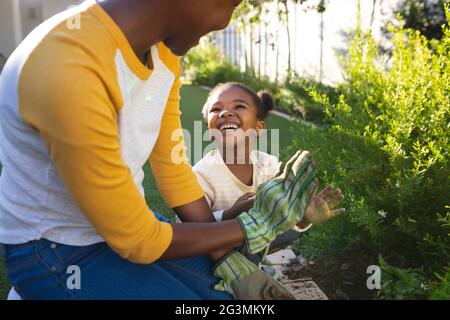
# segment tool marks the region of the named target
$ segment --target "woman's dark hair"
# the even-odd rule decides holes
[[[211,90],[208,96],[208,100],[211,95],[217,90],[224,86],[237,87],[247,93],[252,99],[257,109],[257,115],[259,120],[263,120],[266,119],[270,111],[274,109],[275,105],[274,99],[269,91],[262,90],[257,93],[249,87],[241,83],[237,82],[228,82],[226,83],[221,83],[219,84]],[[202,112],[205,118],[207,118],[207,113],[208,103],[206,103],[204,107]]]

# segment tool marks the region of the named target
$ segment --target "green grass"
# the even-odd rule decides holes
[[[200,121],[202,128],[202,133],[207,129],[202,119],[201,111],[207,97],[208,91],[200,87],[192,86],[185,86],[182,90],[181,108],[182,112],[182,126],[191,133],[191,137],[194,137],[194,121]],[[145,177],[143,184],[146,192],[146,201],[151,208],[163,215],[170,218],[174,217],[173,211],[167,207],[158,190],[148,162],[144,167]],[[291,133],[289,129],[290,126],[288,121],[279,117],[271,115],[266,122],[267,129],[279,129],[280,143],[279,151],[283,152],[291,142]],[[0,300],[6,299],[10,286],[6,276],[5,268],[2,260],[0,257]],[[270,150],[271,144],[269,138],[268,145]],[[207,145],[211,142],[204,142],[203,146]]]

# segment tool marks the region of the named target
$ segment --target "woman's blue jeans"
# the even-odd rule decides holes
[[[122,258],[110,249],[106,243],[101,243],[80,247],[64,245],[43,239],[19,245],[5,245],[4,249],[5,261],[9,278],[18,293],[25,299],[115,299],[144,299],[183,300],[212,299],[233,299],[228,293],[214,290],[213,286],[220,280],[212,274],[213,262],[206,256],[199,256],[183,259],[161,260],[148,265],[132,263]],[[169,220],[155,213],[158,219],[167,221]]]

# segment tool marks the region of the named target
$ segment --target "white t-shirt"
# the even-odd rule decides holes
[[[212,210],[215,211],[231,208],[238,198],[244,194],[250,192],[256,192],[258,185],[268,181],[277,171],[280,163],[277,157],[271,155],[260,151],[252,151],[250,158],[253,165],[253,177],[251,186],[246,185],[239,180],[227,167],[219,151],[215,149],[206,154],[193,168],[197,176],[199,182],[205,192],[205,196]]]

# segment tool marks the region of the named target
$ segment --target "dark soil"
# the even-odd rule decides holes
[[[368,278],[371,274],[367,274],[367,267],[371,265],[377,265],[377,258],[362,252],[353,251],[339,257],[319,257],[309,263],[304,267],[299,270],[293,265],[287,274],[289,279],[295,279],[309,277],[314,281],[327,296],[330,300],[371,300],[375,298],[377,290],[368,290],[366,283]]]

